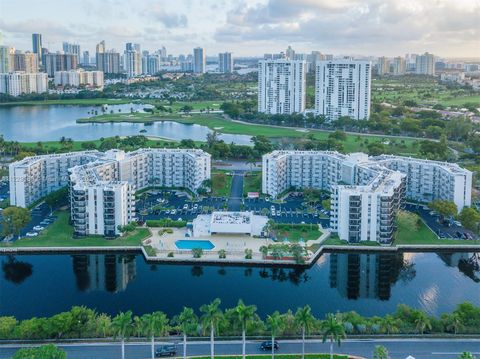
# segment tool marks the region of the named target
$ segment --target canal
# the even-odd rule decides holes
[[[223,307],[234,306],[239,298],[258,307],[259,314],[263,316],[275,310],[285,311],[309,304],[317,316],[321,317],[330,312],[353,310],[365,316],[382,315],[395,311],[397,305],[401,303],[438,315],[454,309],[457,304],[468,301],[480,306],[480,253],[443,253],[387,253],[383,254],[349,253],[324,254],[310,269],[294,269],[288,268],[225,266],[148,264],[140,254],[120,254],[30,255],[0,256],[0,316],[11,315],[21,319],[37,316],[49,316],[68,309],[74,305],[84,305],[112,315],[130,309],[137,314],[161,310],[172,316],[180,311],[183,306],[190,306],[198,310],[199,306],[217,297],[221,298]]]

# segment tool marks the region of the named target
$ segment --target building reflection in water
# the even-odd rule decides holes
[[[457,267],[459,270],[461,272],[476,283],[480,282],[480,253],[456,252],[448,252],[444,253],[437,253],[444,263],[450,267]]]
[[[104,291],[112,293],[123,292],[127,287],[129,282],[133,281],[136,277],[136,260],[135,255],[117,254],[93,254],[91,255],[72,255],[73,263],[73,270],[76,277],[77,288],[81,291]]]
[[[411,281],[415,276],[415,271],[412,265],[405,262],[402,253],[388,253],[384,254],[376,253],[372,254],[342,253],[332,253],[330,256],[330,288],[336,288],[341,295],[349,299],[369,298],[372,299],[389,300],[391,295],[391,287],[398,280]]]

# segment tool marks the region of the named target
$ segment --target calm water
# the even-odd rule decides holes
[[[170,121],[157,122],[150,125],[126,123],[82,124],[75,123],[77,119],[93,116],[92,111],[96,111],[101,114],[101,106],[65,106],[61,105],[41,106],[8,106],[0,107],[0,132],[6,140],[15,140],[21,142],[31,142],[55,140],[59,140],[62,136],[69,137],[75,140],[94,140],[102,137],[136,135],[140,134],[140,130],[146,130],[145,136],[156,136],[174,139],[191,139],[199,141],[205,140],[207,135],[211,131],[207,126],[183,124]],[[246,144],[250,145],[250,136],[224,134],[219,137],[228,143]],[[113,110],[116,114],[120,108],[121,113],[129,113],[131,107],[135,110],[141,110],[146,106],[137,104],[109,105],[106,114]]]
[[[264,315],[277,309],[283,311],[307,304],[311,305],[316,315],[321,316],[328,312],[355,310],[364,315],[380,315],[394,311],[399,302],[437,314],[453,310],[456,304],[468,301],[480,306],[480,253],[421,254],[417,253],[391,254],[324,254],[313,267],[307,270],[270,268],[201,266],[185,265],[150,265],[139,255],[120,254],[70,255],[34,255],[0,256],[2,270],[0,280],[0,315],[13,315],[19,318],[50,315],[68,309],[73,305],[85,305],[111,314],[130,309],[139,314],[156,310],[163,310],[171,316],[179,312],[184,305],[197,308],[217,297],[221,298],[224,306],[233,306],[240,298],[257,305],[260,314]]]

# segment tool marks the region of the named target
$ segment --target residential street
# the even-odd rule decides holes
[[[461,352],[469,351],[476,355],[480,355],[480,339],[381,339],[377,340],[369,339],[354,339],[344,341],[339,348],[335,345],[335,353],[346,353],[371,359],[375,345],[383,345],[388,349],[391,359],[405,359],[409,354],[418,359],[434,358],[439,359],[456,359]],[[120,357],[121,349],[119,343],[103,343],[99,344],[86,343],[60,346],[67,352],[68,359],[116,359]],[[126,348],[126,359],[145,359],[150,357],[150,347],[148,343],[129,343]],[[240,356],[241,350],[241,341],[224,341],[216,344],[215,349],[217,355],[235,354]],[[209,355],[209,342],[204,341],[189,344],[187,356]],[[277,353],[301,353],[301,341],[297,340],[279,341],[280,347]],[[310,353],[329,352],[329,344],[316,340],[306,343],[306,352]],[[19,346],[0,345],[0,359],[10,358]],[[266,353],[259,349],[259,342],[247,342],[247,354]],[[177,355],[182,357],[182,347],[179,343]]]

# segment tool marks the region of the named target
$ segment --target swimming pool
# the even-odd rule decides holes
[[[207,240],[177,240],[175,243],[177,249],[185,249],[190,250],[196,248],[200,248],[204,250],[211,250],[215,247],[212,242],[211,242]]]

